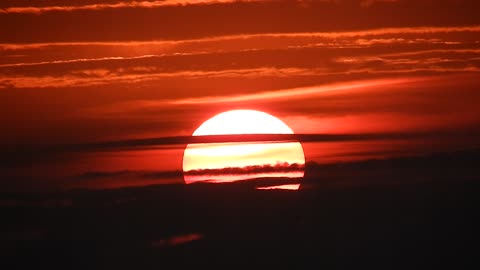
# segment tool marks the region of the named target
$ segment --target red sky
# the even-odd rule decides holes
[[[77,186],[104,187],[168,182],[178,176],[165,173],[181,170],[183,148],[117,150],[113,151],[51,154],[38,150],[56,145],[155,137],[190,135],[204,121],[222,111],[241,108],[262,110],[280,118],[297,133],[328,134],[384,133],[427,134],[420,139],[311,143],[304,145],[307,160],[322,163],[415,154],[478,147],[480,87],[480,3],[475,0],[385,0],[259,1],[211,0],[121,1],[105,0],[71,1],[47,0],[43,1],[3,0],[0,4],[0,149],[6,149],[1,156],[0,189],[59,188]],[[161,177],[138,177],[139,173],[160,172]],[[117,181],[108,177],[82,178],[93,173],[102,176],[112,174]]]

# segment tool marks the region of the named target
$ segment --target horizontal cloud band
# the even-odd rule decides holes
[[[92,143],[76,144],[40,145],[17,145],[3,146],[2,153],[0,156],[1,163],[0,168],[9,168],[31,163],[34,160],[48,160],[49,158],[62,157],[77,153],[82,153],[106,151],[117,151],[147,149],[183,149],[189,144],[234,143],[286,143],[290,142],[313,143],[347,142],[364,141],[390,141],[447,139],[462,140],[470,140],[473,138],[478,138],[480,131],[476,130],[464,130],[460,131],[443,131],[400,133],[380,133],[348,134],[254,134],[232,135],[185,136],[179,136],[110,141]]]
[[[177,136],[153,138],[124,140],[100,142],[95,143],[60,145],[50,146],[43,149],[47,152],[68,152],[91,151],[112,150],[141,147],[168,147],[176,145],[199,144],[220,143],[275,143],[298,142],[308,143],[323,142],[363,141],[372,140],[395,140],[416,139],[438,137],[455,137],[458,135],[451,133],[444,133],[429,132],[427,133],[370,133],[362,134],[252,134],[230,135],[181,136]],[[32,149],[28,147],[24,149],[31,151]],[[15,147],[17,153],[20,147]],[[471,136],[479,136],[476,133]]]
[[[292,172],[303,172],[305,168],[304,164],[292,163],[294,164],[284,163],[278,163],[274,165],[270,164],[258,165],[253,165],[241,167],[228,167],[217,169],[200,169],[185,171],[184,174],[188,176],[203,176],[207,175],[211,176],[218,175],[246,175],[251,174],[272,173],[285,172],[283,173]]]

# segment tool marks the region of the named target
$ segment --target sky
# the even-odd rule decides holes
[[[306,162],[330,163],[477,148],[480,118],[480,31],[479,2],[475,0],[344,0],[292,1],[180,0],[146,1],[96,0],[72,1],[48,0],[41,1],[3,0],[0,4],[0,147],[0,190],[46,190],[85,187],[101,188],[176,182],[181,178],[182,158],[185,145],[131,145],[109,149],[81,147],[86,144],[181,136],[189,136],[206,120],[219,113],[234,109],[252,109],[266,112],[279,118],[298,134],[376,134],[375,139],[304,142],[303,146]],[[382,138],[382,134],[401,134]]]

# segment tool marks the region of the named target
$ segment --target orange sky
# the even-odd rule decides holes
[[[480,3],[475,0],[432,0],[242,1],[185,0],[165,1],[136,1],[104,0],[70,1],[48,0],[43,1],[5,0],[0,3],[0,137],[1,160],[0,187],[19,189],[24,187],[119,186],[173,181],[176,175],[163,173],[181,170],[183,148],[119,150],[115,151],[51,154],[39,150],[53,145],[183,135],[190,135],[204,121],[220,112],[239,108],[261,110],[280,118],[297,133],[355,134],[360,133],[427,133],[433,135],[422,140],[316,143],[303,145],[307,161],[333,162],[478,147],[480,83],[480,18],[477,13]],[[113,185],[108,173],[118,179]],[[156,179],[151,172],[163,172]],[[151,176],[138,180],[139,174]],[[87,179],[93,173],[99,177]]]

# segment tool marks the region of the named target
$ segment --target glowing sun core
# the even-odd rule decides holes
[[[289,142],[287,143],[226,143],[192,144],[188,145],[184,152],[183,165],[184,177],[187,184],[204,181],[218,183],[257,178],[275,178],[290,179],[303,177],[305,160],[302,145],[298,142]],[[248,134],[293,134],[293,130],[276,117],[263,112],[252,110],[234,110],[219,114],[206,121],[194,132],[192,136],[211,135]],[[299,184],[295,183],[297,189]]]
[[[222,113],[221,113],[206,121],[193,133],[193,136],[206,135],[244,134],[293,134],[293,131],[287,125],[277,118],[263,112],[251,110],[234,110]]]

